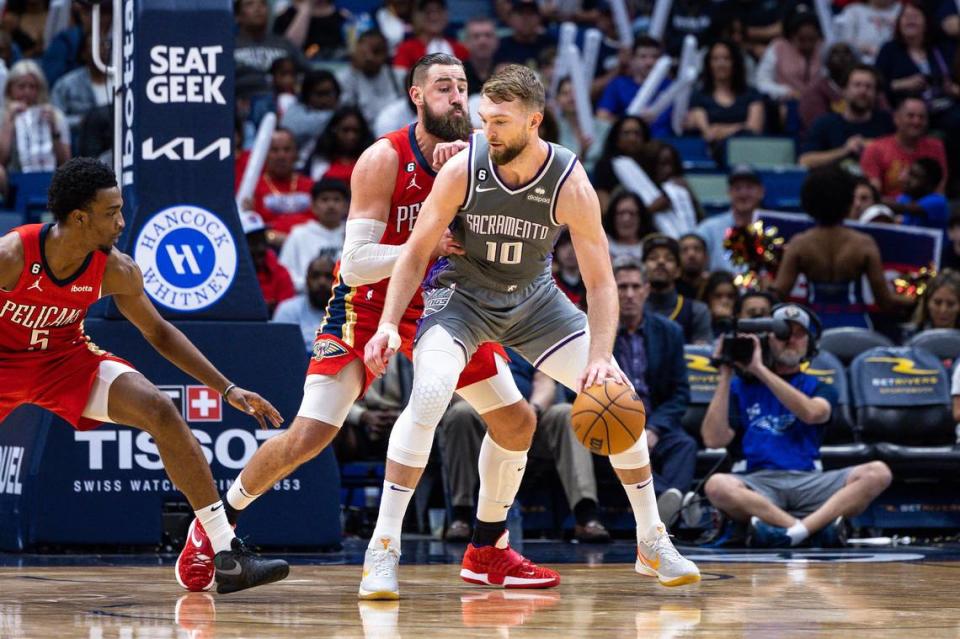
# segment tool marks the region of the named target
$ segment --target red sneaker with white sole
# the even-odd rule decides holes
[[[466,582],[483,585],[500,586],[506,588],[531,588],[538,589],[556,587],[560,582],[560,575],[555,571],[539,566],[525,558],[510,547],[508,541],[508,533],[504,532],[495,546],[476,547],[472,544],[468,545],[462,561],[461,576]]]
[[[195,518],[190,525],[183,549],[178,558],[175,571],[177,582],[185,589],[192,592],[208,591],[215,585],[215,576],[214,553],[212,545],[201,523]]]

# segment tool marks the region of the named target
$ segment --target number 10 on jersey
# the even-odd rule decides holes
[[[500,243],[488,241],[486,243],[487,248],[486,257],[488,261],[511,265],[521,263],[522,251],[523,246],[522,242],[508,242]]]

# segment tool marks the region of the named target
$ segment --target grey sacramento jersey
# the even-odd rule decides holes
[[[559,145],[549,144],[547,159],[531,181],[515,189],[511,189],[502,183],[489,157],[489,148],[485,136],[478,132],[471,136],[468,165],[469,177],[466,198],[458,213],[454,234],[465,250],[465,255],[448,257],[456,273],[483,287],[509,291],[521,289],[549,270],[552,251],[561,228],[556,219],[556,210],[560,189],[574,167],[577,159],[574,153]]]

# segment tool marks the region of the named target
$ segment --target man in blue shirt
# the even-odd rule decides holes
[[[627,109],[652,70],[662,53],[662,47],[658,41],[648,36],[642,36],[636,40],[630,62],[629,74],[619,75],[613,78],[605,88],[597,106],[597,117],[612,123],[626,114]],[[641,111],[640,115],[650,127],[651,137],[658,138],[673,136],[671,125],[672,107],[669,107],[655,118]],[[656,90],[650,104],[671,85],[670,78],[664,78]]]
[[[918,159],[910,166],[904,187],[904,192],[895,201],[887,203],[894,212],[903,215],[902,224],[910,226],[920,226],[946,232],[949,213],[949,204],[945,196],[936,191],[943,178],[943,171],[936,159],[924,157]]]
[[[820,324],[812,312],[796,304],[787,304],[774,308],[773,318],[787,321],[792,331],[786,341],[769,334],[769,362],[765,357],[758,338],[753,334],[753,355],[749,365],[736,365],[751,378],[734,377],[731,365],[721,364],[717,390],[708,408],[702,427],[704,445],[713,448],[731,446],[739,448],[746,465],[744,473],[712,475],[705,486],[706,494],[711,503],[734,520],[750,524],[750,545],[764,547],[794,547],[821,530],[820,545],[842,544],[843,518],[861,514],[892,480],[890,469],[881,461],[825,472],[820,471],[819,449],[823,431],[838,403],[835,390],[800,370],[802,362],[813,357]],[[715,353],[719,357],[723,345],[721,340]]]

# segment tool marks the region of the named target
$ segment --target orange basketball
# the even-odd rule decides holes
[[[630,387],[607,379],[602,385],[597,385],[584,389],[577,397],[573,404],[571,416],[572,427],[579,442],[592,452],[603,455],[619,454],[630,448],[642,434],[646,418],[644,405],[634,390]]]

